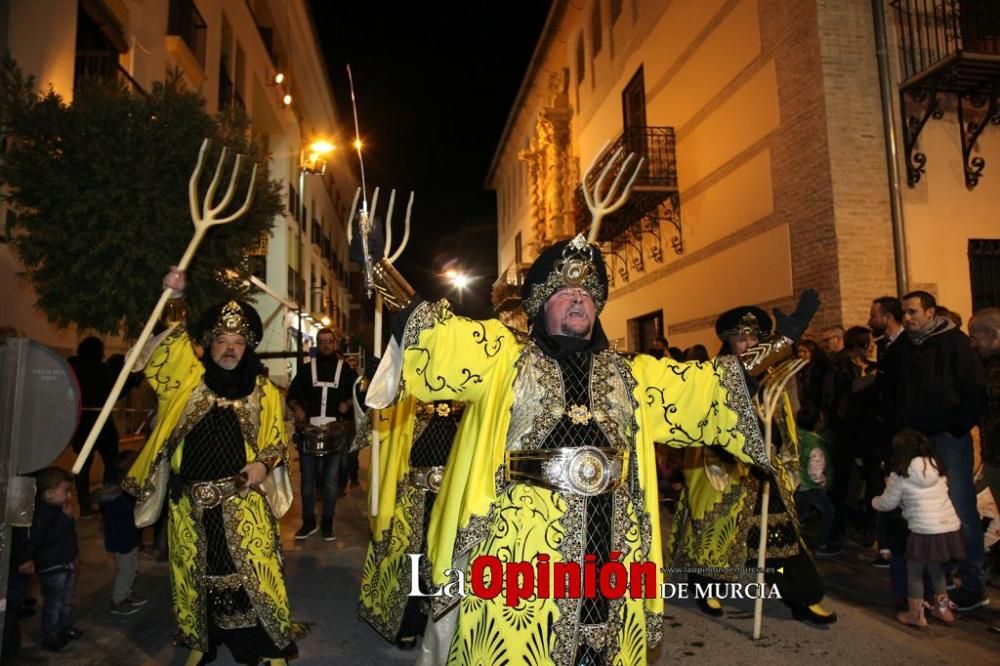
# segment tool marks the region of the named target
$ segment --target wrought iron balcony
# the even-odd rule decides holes
[[[960,129],[965,181],[969,189],[977,185],[985,165],[985,158],[973,155],[973,150],[980,135],[988,124],[1000,125],[1000,3],[995,0],[889,0],[895,10],[901,62],[904,79],[900,85],[900,106],[903,114],[904,146],[909,186],[915,186],[925,171],[926,155],[916,150],[916,141],[929,118],[941,119],[946,111],[944,95],[951,94],[956,98],[955,108]]]
[[[603,169],[619,149],[623,149],[623,157],[633,153],[644,161],[634,184],[630,198],[622,208],[604,218],[598,238],[603,251],[611,257],[613,282],[615,273],[624,281],[629,281],[630,270],[644,270],[645,257],[643,237],[650,239],[648,254],[658,263],[663,262],[661,231],[661,222],[667,222],[675,228],[670,243],[676,255],[683,252],[681,229],[680,204],[676,164],[676,143],[674,129],[670,127],[629,127],[604,154],[592,170],[588,186],[591,190]],[[577,187],[575,196],[576,230],[586,235],[592,217],[586,205],[582,185]],[[608,177],[603,184],[608,189],[614,178]]]
[[[206,59],[206,41],[207,25],[204,18],[192,0],[169,0],[167,36],[178,36],[187,47],[199,65],[204,71]]]
[[[492,303],[496,311],[506,310],[517,306],[520,302],[522,289],[527,271],[531,264],[515,261],[510,264],[499,276],[492,286]]]
[[[108,81],[116,81],[125,87],[146,96],[145,92],[139,84],[118,61],[118,53],[109,51],[77,51],[75,57],[74,84],[86,79],[96,79]]]

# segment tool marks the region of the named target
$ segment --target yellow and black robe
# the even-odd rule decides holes
[[[708,448],[685,451],[684,486],[677,509],[666,551],[671,570],[695,572],[694,580],[736,581],[739,577],[735,570],[743,569],[749,561],[755,566],[758,553],[762,480],[760,474],[744,463]],[[822,585],[808,551],[801,538],[794,499],[800,473],[799,444],[790,402],[786,393],[775,416],[775,431],[781,439],[772,451],[771,460],[775,473],[771,475],[766,558],[768,568],[784,570],[782,574],[768,573],[767,580],[779,585],[779,592],[786,603],[810,605],[819,602],[823,596]]]
[[[182,327],[174,328],[152,342],[143,372],[158,396],[157,424],[122,485],[137,497],[136,524],[141,527],[154,524],[165,501],[168,509],[168,540],[173,606],[182,644],[207,653],[211,650],[209,613],[214,626],[225,630],[260,627],[279,651],[293,647],[288,603],[284,581],[277,519],[287,511],[293,499],[287,469],[287,439],[280,395],[275,386],[261,376],[249,396],[229,401],[213,394],[202,381],[204,369]],[[242,434],[246,462],[265,461],[272,469],[260,491],[234,495],[221,503],[221,523],[233,572],[225,577],[209,576],[205,513],[194,506],[188,492],[178,492],[178,483],[170,483],[184,465],[186,438],[209,413],[223,414],[234,411]],[[226,608],[208,608],[209,589],[241,592],[249,599],[249,608],[228,613]]]
[[[412,585],[410,554],[424,556],[426,529],[437,493],[422,484],[415,484],[408,477],[411,470],[426,470],[438,482],[461,421],[462,404],[445,402],[424,404],[408,396],[389,408],[376,411],[381,445],[379,465],[379,512],[369,516],[372,534],[362,574],[359,615],[389,641],[411,637],[423,631],[424,616],[419,597],[407,597]],[[429,570],[425,558],[421,557],[425,572]]]
[[[445,302],[420,304],[406,322],[397,363],[405,391],[423,401],[458,400],[469,405],[462,424],[471,434],[456,441],[433,513],[427,539],[434,584],[453,582],[444,572],[485,554],[507,562],[536,562],[543,553],[550,563],[584,561],[587,529],[586,497],[507,479],[504,454],[509,450],[539,449],[569,412],[560,365],[530,340],[521,339],[497,320],[476,321],[454,315]],[[662,554],[653,442],[682,447],[716,444],[743,461],[764,462],[763,441],[739,360],[728,356],[706,364],[683,364],[642,355],[631,358],[609,351],[594,353],[587,366],[588,412],[603,439],[625,456],[627,473],[624,483],[608,493],[611,550],[620,553],[622,564],[652,562],[656,572],[656,592],[662,580]],[[606,622],[587,624],[581,616],[583,600],[530,597],[508,607],[502,594],[490,600],[469,595],[460,599],[448,664],[573,664],[580,649],[594,649],[605,664],[646,664],[646,651],[661,640],[663,600],[654,590],[654,597],[610,599]]]

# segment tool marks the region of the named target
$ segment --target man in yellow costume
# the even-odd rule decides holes
[[[428,552],[436,585],[454,582],[445,572],[453,567],[465,569],[474,584],[477,560],[498,559],[509,575],[511,566],[601,568],[610,561],[651,564],[655,585],[640,595],[566,594],[554,599],[556,587],[573,589],[571,580],[541,582],[520,596],[512,587],[527,578],[507,579],[499,596],[460,596],[448,655],[438,660],[452,664],[646,664],[648,650],[661,640],[663,601],[660,595],[662,557],[653,442],[682,447],[708,444],[722,447],[742,461],[766,465],[764,445],[741,360],[731,355],[706,365],[684,364],[643,355],[630,358],[612,351],[597,316],[608,298],[607,273],[599,249],[581,236],[552,245],[530,267],[521,296],[532,330],[524,339],[496,320],[476,321],[455,315],[446,303],[420,302],[388,261],[370,261],[382,255],[379,239],[355,234],[351,254],[369,270],[376,290],[396,313],[393,323],[398,349],[387,354],[372,384],[378,385],[381,375],[400,379],[406,392],[422,401],[459,400],[468,403],[463,425],[471,430],[453,448],[428,532]],[[752,375],[791,353],[791,340],[798,339],[819,304],[814,292],[807,292],[795,314],[781,317],[780,336],[749,351],[745,364]]]
[[[416,647],[418,636],[423,633],[427,619],[422,597],[407,597],[413,584],[411,556],[424,555],[426,530],[443,476],[447,459],[461,421],[462,404],[445,401],[424,404],[406,396],[392,406],[376,412],[380,433],[378,484],[370,485],[370,492],[378,492],[378,512],[370,515],[372,535],[362,575],[359,615],[385,638],[406,651]]]
[[[292,497],[287,468],[287,439],[279,391],[262,374],[262,364],[252,350],[262,338],[261,318],[250,305],[236,300],[210,308],[201,319],[192,340],[182,325],[176,325],[152,341],[143,352],[144,374],[158,397],[157,424],[122,486],[137,497],[136,522],[139,527],[153,524],[166,500],[168,515],[168,539],[173,602],[180,642],[192,649],[187,664],[207,663],[215,658],[218,644],[226,644],[238,663],[257,664],[262,659],[278,665],[296,654],[283,575],[277,520],[289,508]],[[185,276],[174,268],[164,280],[164,286],[182,293]]]
[[[684,469],[685,487],[680,499],[667,548],[667,559],[673,572],[688,570],[688,583],[736,582],[739,578],[738,570],[757,563],[763,479],[770,479],[766,565],[766,582],[776,584],[782,600],[792,611],[794,618],[819,624],[832,624],[838,617],[820,605],[824,595],[823,584],[815,565],[800,536],[793,495],[798,485],[800,463],[798,437],[789,399],[786,393],[774,418],[776,435],[771,460],[775,473],[768,476],[714,446],[686,451]],[[723,313],[716,322],[716,332],[722,343],[720,355],[742,354],[772,333],[771,319],[765,311],[755,306],[741,306]],[[695,599],[702,611],[713,616],[722,616],[724,612],[720,600],[710,597]]]

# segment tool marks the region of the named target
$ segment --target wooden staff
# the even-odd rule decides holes
[[[793,359],[782,364],[770,372],[763,380],[763,396],[757,404],[758,410],[764,422],[766,459],[770,460],[771,456],[773,425],[773,418],[779,403],[783,398],[786,386],[793,376],[806,365],[806,361],[799,359]],[[770,482],[764,479],[761,486],[762,499],[758,546],[757,571],[758,590],[762,591],[765,577],[764,570],[766,562],[767,528]],[[755,600],[753,635],[754,640],[759,640],[762,626],[763,602],[763,592]]]

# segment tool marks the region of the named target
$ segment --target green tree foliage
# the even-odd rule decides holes
[[[161,279],[171,265],[178,262],[193,233],[187,188],[203,138],[213,138],[201,178],[199,193],[203,200],[224,144],[230,150],[216,202],[228,186],[233,152],[246,155],[235,195],[224,215],[235,211],[243,203],[253,163],[259,164],[252,206],[246,215],[236,222],[210,229],[188,270],[187,306],[189,323],[195,321],[202,310],[223,299],[247,296],[246,278],[251,274],[249,255],[282,211],[281,184],[268,178],[267,155],[261,141],[252,137],[245,114],[208,115],[201,95],[185,89],[178,73],[170,76],[147,93],[133,91],[115,82],[85,81],[75,87],[71,105],[52,91],[39,95],[9,57],[0,62],[0,137],[7,146],[0,162],[0,183],[8,187],[5,195],[16,215],[7,228],[25,269],[22,274],[38,293],[37,305],[54,324],[64,327],[72,323],[108,334],[136,337],[161,293]]]

